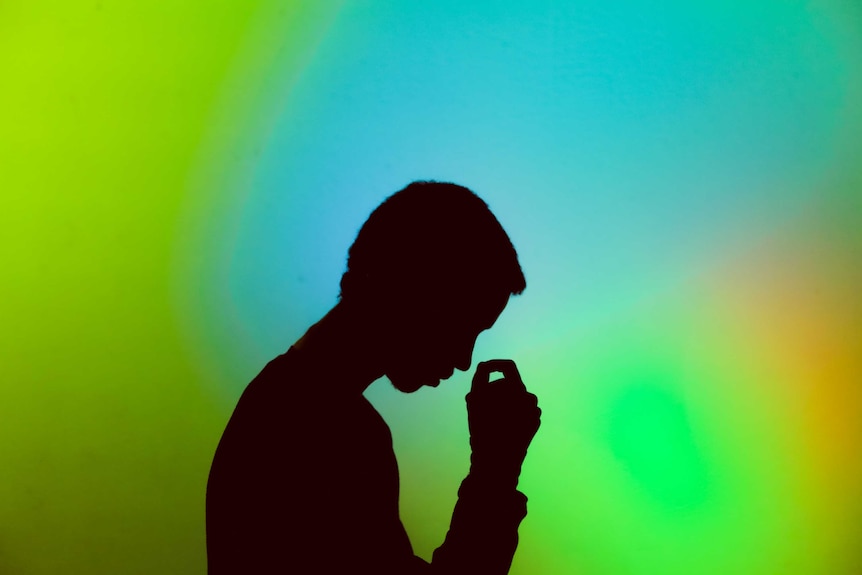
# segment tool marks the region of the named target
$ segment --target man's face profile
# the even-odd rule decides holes
[[[421,302],[413,302],[411,309],[396,312],[387,338],[389,351],[386,374],[395,388],[406,393],[411,393],[425,386],[437,387],[440,381],[451,376],[456,369],[463,371],[469,370],[472,360],[472,352],[478,336],[493,325],[507,304],[509,295],[500,291],[488,291],[472,294],[466,291],[445,296],[438,295]]]

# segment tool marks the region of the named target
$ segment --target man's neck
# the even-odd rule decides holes
[[[306,333],[293,345],[294,349],[310,361],[330,383],[334,391],[354,393],[362,393],[372,383],[384,375],[383,361],[380,352],[380,337],[374,331],[374,326],[362,321],[359,314],[352,313],[343,303],[339,303],[319,321],[308,329]]]

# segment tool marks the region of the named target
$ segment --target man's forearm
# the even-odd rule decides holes
[[[462,483],[445,542],[434,553],[431,572],[441,575],[465,575],[470,574],[505,575],[509,570],[518,542],[518,528],[527,512],[526,506],[527,498],[510,485],[500,482],[498,477],[471,472]]]

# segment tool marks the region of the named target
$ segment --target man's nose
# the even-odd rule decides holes
[[[454,367],[459,370],[465,372],[470,369],[472,361],[472,353],[475,345],[475,341],[473,341],[463,347],[458,353],[455,359]]]
[[[454,367],[458,370],[464,372],[469,371],[471,364],[471,358],[467,357],[466,361],[457,361]]]

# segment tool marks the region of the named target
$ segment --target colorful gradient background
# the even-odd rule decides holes
[[[0,323],[0,574],[201,574],[205,573],[204,496],[209,463],[224,424],[245,384],[334,303],[347,249],[364,218],[387,195],[418,177],[451,180],[470,186],[488,201],[519,249],[529,286],[478,344],[475,359],[514,357],[545,412],[521,480],[530,504],[512,574],[715,574],[848,575],[862,573],[862,5],[854,0],[426,2],[276,2],[267,0],[152,2],[0,1]],[[464,402],[470,374],[458,374],[439,388],[404,397],[379,381],[367,393],[393,428],[402,474],[402,515],[418,554],[427,558],[443,538],[469,453]]]

